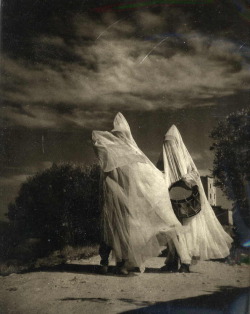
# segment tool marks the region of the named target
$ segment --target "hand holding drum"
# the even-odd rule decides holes
[[[175,214],[180,221],[184,218],[189,218],[197,214],[201,211],[200,196],[197,184],[190,188],[183,180],[179,180],[170,187],[169,192],[171,201]]]

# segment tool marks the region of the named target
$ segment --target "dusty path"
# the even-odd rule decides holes
[[[87,260],[73,261],[63,266],[40,271],[23,274],[15,274],[5,277],[0,277],[0,314],[29,314],[33,313],[46,314],[58,313],[62,314],[95,313],[118,313],[150,306],[159,303],[179,299],[184,299],[186,305],[200,299],[204,307],[204,300],[210,298],[208,304],[214,307],[215,299],[209,297],[216,295],[230,303],[232,299],[231,291],[245,292],[243,288],[249,286],[249,266],[243,265],[230,266],[219,262],[201,262],[192,267],[192,274],[166,273],[160,273],[159,269],[163,264],[164,258],[155,258],[148,261],[146,272],[142,274],[136,273],[128,277],[119,277],[112,274],[106,275],[100,275],[96,273],[96,265],[100,262],[97,256]],[[170,313],[178,313],[172,306]],[[206,313],[204,309],[196,313]]]

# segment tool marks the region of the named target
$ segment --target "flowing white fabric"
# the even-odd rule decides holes
[[[197,185],[199,189],[202,210],[195,216],[183,220],[183,226],[190,226],[190,232],[181,235],[180,241],[184,242],[187,249],[184,256],[190,256],[181,262],[190,263],[192,257],[198,257],[203,260],[212,259],[223,258],[229,255],[229,250],[231,246],[232,238],[226,233],[216,217],[212,208],[208,201],[197,169],[188,151],[176,126],[173,125],[166,134],[163,145],[163,152],[157,164],[164,164],[164,173],[168,187],[169,188],[172,184],[181,179],[185,181],[189,186]]]
[[[124,259],[128,261],[130,266],[139,266],[143,271],[143,264],[146,259],[154,256],[158,256],[160,252],[166,244],[169,239],[173,240],[180,255],[181,253],[177,236],[181,233],[183,228],[174,213],[171,204],[166,183],[161,171],[159,171],[137,146],[133,138],[128,124],[122,114],[118,113],[115,118],[114,123],[114,128],[111,132],[101,131],[93,131],[92,137],[95,150],[99,159],[101,167],[103,171],[103,195],[104,199],[103,210],[103,235],[105,243],[113,248],[114,255],[118,261]]]

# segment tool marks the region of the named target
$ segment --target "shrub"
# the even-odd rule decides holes
[[[214,151],[215,155],[212,174],[217,178],[216,185],[224,191],[228,198],[233,201],[234,211],[238,211],[246,224],[250,228],[250,214],[249,207],[250,203],[249,194],[250,175],[249,171],[250,167],[250,108],[231,113],[224,121],[220,121],[211,133],[210,136],[213,141],[211,148]]]
[[[10,204],[8,210],[8,216],[14,229],[15,234],[18,234],[20,242],[24,243],[28,239],[39,239],[40,255],[59,249],[67,245],[76,246],[91,243],[95,243],[99,241],[99,218],[100,214],[99,203],[99,185],[100,171],[99,166],[95,164],[91,166],[80,167],[69,164],[54,165],[52,167],[28,179],[21,187],[18,195],[14,203]]]

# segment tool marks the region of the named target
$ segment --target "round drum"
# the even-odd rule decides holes
[[[201,211],[200,196],[198,189],[198,186],[196,185],[191,188],[188,187],[184,182],[180,180],[171,186],[169,190],[170,197],[173,209],[178,219],[189,218],[197,214]]]

